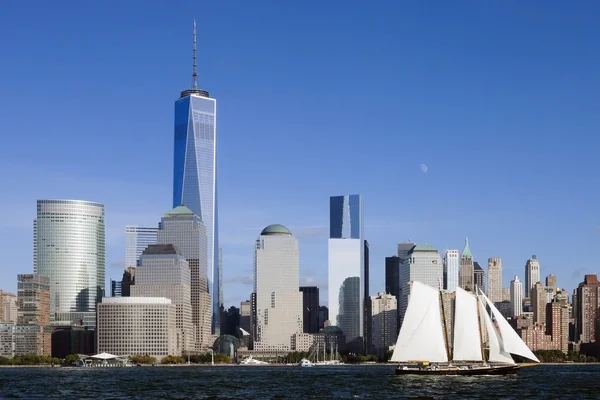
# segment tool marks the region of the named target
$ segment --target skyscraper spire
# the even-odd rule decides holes
[[[197,60],[196,53],[196,22],[194,18],[193,27],[193,75],[192,73],[193,79],[193,89],[197,89],[197,74],[196,69],[197,65],[196,60]]]
[[[466,237],[465,240],[465,246],[461,258],[473,258],[471,252],[469,248],[468,239],[468,237]]]

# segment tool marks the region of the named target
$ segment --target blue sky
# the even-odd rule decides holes
[[[526,259],[536,253],[544,276],[554,272],[560,286],[572,290],[586,273],[596,273],[600,225],[598,173],[600,66],[600,6],[597,2],[523,1],[282,2],[268,1],[177,2],[160,6],[140,1],[66,2],[21,2],[4,4],[0,16],[0,189],[0,289],[16,290],[16,274],[32,271],[32,227],[37,199],[70,198],[103,202],[106,206],[107,280],[120,275],[124,256],[124,228],[126,224],[155,225],[171,206],[173,127],[173,104],[182,89],[191,87],[191,19],[198,20],[199,85],[218,100],[218,152],[220,241],[224,254],[225,301],[228,306],[250,297],[253,242],[263,227],[274,222],[286,225],[300,238],[302,283],[322,286],[322,303],[326,303],[328,196],[358,192],[364,196],[365,235],[371,244],[371,293],[384,289],[384,258],[396,252],[396,243],[409,238],[443,248],[462,248],[467,235],[475,258],[485,269],[487,257],[502,256],[505,286],[516,273],[522,280]]]

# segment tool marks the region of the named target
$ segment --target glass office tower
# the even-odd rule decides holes
[[[34,223],[34,272],[50,278],[50,321],[52,325],[70,325],[74,322],[89,326],[96,326],[96,305],[104,295],[105,281],[105,224],[104,205],[99,203],[74,200],[37,200],[37,217]]]

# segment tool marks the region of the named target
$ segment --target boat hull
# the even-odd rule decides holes
[[[424,375],[428,376],[447,375],[462,375],[466,376],[479,375],[506,375],[519,373],[520,365],[509,365],[507,366],[476,367],[471,369],[445,368],[434,369],[416,368],[410,368],[404,369],[400,367],[395,370],[396,375]]]

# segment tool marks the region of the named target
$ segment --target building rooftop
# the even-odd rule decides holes
[[[413,248],[408,252],[411,253],[416,251],[417,252],[437,252],[437,249],[433,246],[429,244],[417,244],[413,246]]]
[[[170,244],[157,244],[153,245],[149,245],[143,252],[142,255],[175,255],[179,253],[174,245]]]
[[[470,250],[468,242],[468,238],[469,237],[465,238],[465,245],[461,258],[470,258],[472,259],[473,257]]]
[[[166,298],[162,297],[103,297],[101,303],[108,304],[172,304],[171,299]]]
[[[268,226],[263,229],[260,235],[262,236],[265,235],[282,235],[291,236],[292,234],[285,226],[278,224],[273,224]]]
[[[165,217],[172,216],[191,216],[195,215],[190,209],[183,205],[181,205],[164,214]]]

